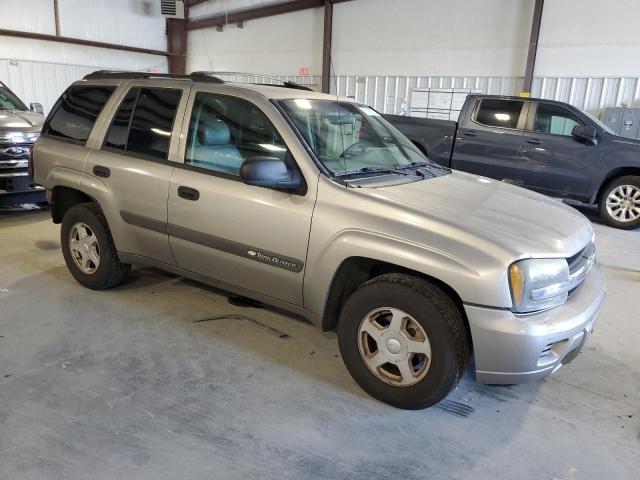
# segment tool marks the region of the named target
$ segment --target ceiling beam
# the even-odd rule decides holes
[[[229,24],[236,24],[240,22],[283,14],[314,8],[319,8],[325,6],[325,0],[291,0],[282,3],[270,4],[264,6],[241,10],[234,11],[203,17],[193,20],[188,21],[186,26],[188,30],[194,30],[198,29],[222,26]],[[352,0],[330,0],[331,4],[346,2]]]
[[[531,92],[536,59],[542,15],[544,0],[536,0],[535,2],[528,53],[523,88],[523,96],[529,96]]]
[[[185,0],[185,7],[187,8],[203,3],[204,3],[208,0]]]
[[[52,35],[28,32],[0,29],[0,36],[8,36],[64,43],[108,49],[164,56],[169,56],[169,52],[165,51],[115,44],[94,41],[77,38]]]

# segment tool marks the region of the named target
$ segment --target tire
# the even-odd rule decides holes
[[[107,222],[101,209],[95,203],[82,203],[72,207],[65,213],[61,227],[61,242],[63,254],[68,268],[73,276],[81,285],[94,290],[100,290],[112,288],[122,283],[130,270],[131,265],[121,263],[118,258],[115,246],[109,230]],[[83,260],[91,256],[91,252],[96,253],[95,262],[91,258],[85,266]],[[78,232],[84,232],[85,244],[80,241]],[[92,245],[87,249],[90,241]],[[85,251],[89,253],[84,256]]]
[[[598,203],[599,212],[602,219],[611,227],[628,230],[640,227],[640,176],[629,175],[616,178],[608,183],[602,191]],[[620,208],[619,198],[623,200],[623,206],[628,208]]]
[[[425,280],[408,275],[393,273],[377,277],[360,286],[347,300],[341,312],[338,327],[338,341],[343,360],[348,370],[357,383],[371,396],[385,403],[403,409],[420,409],[434,405],[446,397],[464,375],[468,367],[470,354],[469,336],[465,322],[459,310],[451,298],[440,288]],[[407,352],[430,351],[430,355],[408,353],[410,374],[404,375],[400,367],[405,364],[403,346],[397,354],[398,344],[408,342],[419,347],[407,347]],[[399,336],[392,327],[394,319],[399,316],[403,318],[404,330]],[[387,321],[391,321],[376,342],[368,332],[374,329],[374,336],[380,335],[377,329]],[[371,366],[392,356],[394,360],[384,364],[374,372]],[[421,338],[426,337],[429,349]]]

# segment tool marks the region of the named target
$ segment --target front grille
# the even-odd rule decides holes
[[[569,269],[570,277],[581,277],[577,283],[568,292],[569,299],[578,290],[586,278],[592,265],[595,261],[595,246],[593,242],[590,242],[586,247],[574,255],[567,258],[567,261]]]
[[[0,161],[7,162],[19,160],[24,160],[29,158],[33,145],[33,143],[0,143]]]

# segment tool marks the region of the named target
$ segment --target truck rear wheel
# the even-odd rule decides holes
[[[121,263],[118,258],[114,244],[104,215],[99,207],[92,203],[83,203],[74,206],[65,213],[61,227],[61,242],[63,254],[68,268],[76,280],[85,287],[96,290],[108,289],[116,286],[123,282],[130,269],[130,265]]]
[[[599,211],[601,216],[607,224],[613,227],[623,229],[632,229],[640,227],[640,176],[629,175],[617,178],[607,184],[601,194],[599,201]]]
[[[403,409],[418,409],[431,406],[445,398],[466,372],[469,362],[470,348],[465,323],[459,310],[449,296],[440,288],[422,279],[403,274],[387,274],[375,278],[359,287],[349,298],[342,309],[338,326],[338,338],[343,360],[351,375],[364,390],[378,400]]]

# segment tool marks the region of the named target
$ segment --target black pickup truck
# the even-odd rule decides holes
[[[597,118],[573,106],[560,102],[541,99],[499,96],[470,95],[463,106],[457,122],[391,115],[384,116],[418,146],[432,161],[448,167],[504,181],[550,195],[598,206],[602,218],[611,226],[624,229],[640,227],[640,141],[618,136]]]

